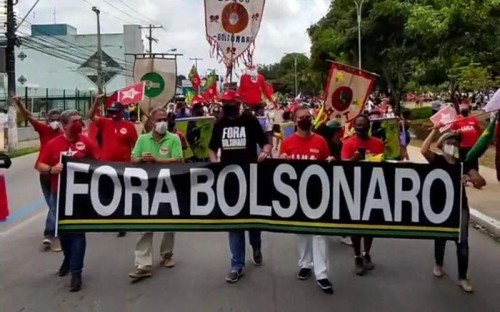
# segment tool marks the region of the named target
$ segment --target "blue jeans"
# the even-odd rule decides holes
[[[231,271],[237,271],[244,268],[245,264],[245,231],[230,231],[229,234],[229,242],[231,254]],[[253,230],[249,230],[249,238],[250,244],[254,250],[260,250],[261,246],[261,231]]]
[[[68,267],[72,275],[80,276],[83,270],[84,260],[86,248],[86,238],[85,233],[62,233],[59,237],[64,255],[63,266]]]
[[[49,209],[47,215],[45,227],[44,234],[45,237],[49,237],[51,238],[55,236],[56,217],[57,209],[57,194],[49,193],[51,194],[48,196],[48,200],[46,197],[46,201],[48,201],[48,205]]]

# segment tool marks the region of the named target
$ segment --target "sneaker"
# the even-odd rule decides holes
[[[324,293],[331,294],[333,294],[334,293],[333,286],[329,280],[327,279],[319,279],[321,280],[317,280],[317,283]]]
[[[312,270],[309,268],[301,268],[298,273],[297,276],[298,279],[301,280],[307,280],[311,275]]]
[[[254,265],[257,266],[263,265],[262,264],[263,260],[262,253],[260,249],[254,249],[253,252],[253,256],[252,260]]]
[[[355,274],[361,276],[365,274],[366,273],[365,268],[363,261],[363,258],[362,258],[358,256],[356,257],[355,258]]]
[[[61,252],[62,250],[60,242],[60,240],[56,237],[52,239],[51,246],[51,250],[54,252]]]
[[[433,275],[438,278],[444,277],[445,273],[442,266],[436,265],[435,265],[433,269]]]
[[[375,266],[374,265],[369,254],[367,254],[367,253],[363,255],[363,264],[365,268],[365,269],[369,271],[374,269]]]
[[[164,261],[163,263],[164,267],[170,268],[174,267],[176,263],[175,262],[175,261],[171,255],[170,257],[166,257],[165,256]]]
[[[152,276],[151,270],[149,269],[136,269],[136,271],[129,273],[129,277],[135,279],[141,279],[148,278]]]
[[[125,237],[126,236],[126,232],[118,232],[117,237]]]
[[[52,242],[50,238],[47,237],[43,239],[42,244],[42,248],[41,246],[42,251],[49,251],[51,248],[51,244]]]
[[[80,275],[72,275],[70,283],[70,292],[77,292],[81,289],[82,285],[82,279]]]
[[[468,293],[472,293],[474,291],[470,281],[471,280],[465,279],[458,281],[458,285],[462,288],[462,290]]]
[[[243,270],[241,269],[237,271],[233,270],[231,270],[227,276],[225,278],[228,283],[234,283],[238,282],[239,278],[241,278],[243,275]]]
[[[350,237],[342,237],[340,240],[341,243],[348,246],[352,246],[352,241]]]
[[[58,272],[58,276],[63,277],[68,275],[70,271],[69,268],[68,264],[67,266],[63,261],[63,263],[59,269]]]

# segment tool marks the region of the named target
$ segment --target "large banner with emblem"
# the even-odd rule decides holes
[[[342,125],[351,120],[361,113],[371,90],[375,82],[376,75],[357,68],[334,62],[331,66],[329,77],[324,96],[325,100],[319,115],[321,122],[325,122],[329,120],[338,120]],[[315,121],[315,125],[318,126],[318,121]]]
[[[365,235],[382,237],[458,239],[460,231],[461,206],[463,198],[462,169],[459,164],[442,168],[427,164],[306,161],[302,160],[292,161],[270,159],[258,164],[197,163],[191,164],[134,164],[102,162],[64,157],[58,199],[58,232],[149,231],[185,231],[196,232],[258,229],[268,231],[325,235]]]
[[[209,145],[215,121],[215,117],[194,117],[190,118],[176,119],[176,129],[182,133],[186,139],[187,143],[187,148],[183,151],[186,162],[197,162],[203,160],[207,160],[209,156]]]
[[[160,106],[163,106],[174,98],[176,91],[176,86],[177,68],[175,56],[171,56],[160,54],[135,54],[134,73],[134,81],[137,83],[144,81],[146,82],[145,96],[143,101],[140,102],[141,110],[148,114],[153,109]]]
[[[253,46],[261,24],[265,4],[265,0],[240,0],[236,1],[220,0],[205,0],[205,15],[206,35],[207,39],[214,51],[216,50],[228,68],[242,56],[245,63],[252,63]]]

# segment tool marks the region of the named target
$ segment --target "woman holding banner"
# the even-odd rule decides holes
[[[351,161],[361,161],[366,159],[370,156],[382,154],[384,153],[384,143],[379,139],[369,135],[370,127],[370,120],[368,116],[364,115],[359,115],[354,120],[354,126],[355,134],[344,141],[342,147],[341,156],[342,160]],[[355,273],[360,276],[365,274],[366,271],[373,270],[374,266],[371,259],[370,253],[373,241],[373,237],[366,237],[354,236],[351,238],[355,254]],[[364,243],[364,249],[363,256],[361,256],[361,242],[362,238]]]
[[[438,123],[433,128],[421,147],[421,153],[427,160],[431,164],[441,168],[460,163],[459,156],[460,135],[451,132],[443,134],[437,141],[437,147],[441,153],[431,152],[430,147],[438,130],[442,125]],[[469,207],[464,186],[462,190],[463,195],[462,206],[461,229],[461,235],[460,240],[456,242],[457,252],[458,272],[459,286],[467,293],[473,292],[473,288],[467,277],[469,254],[468,236],[469,212]],[[435,264],[433,271],[434,276],[439,278],[444,276],[443,263],[446,241],[442,239],[436,239],[434,244]],[[484,179],[477,171],[474,167],[474,164],[465,162],[463,165],[463,171],[465,174],[463,178],[464,183],[467,181],[471,182],[475,188],[482,188],[486,183]]]

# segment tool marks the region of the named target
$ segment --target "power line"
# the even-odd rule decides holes
[[[137,9],[133,7],[123,0],[117,0],[120,2],[137,14],[143,16],[141,17],[145,17],[147,22],[150,23],[154,24],[158,24],[163,27],[163,25],[157,21],[149,19],[149,18],[142,14],[138,12],[137,13]]]
[[[134,19],[138,19],[136,20],[141,22],[139,23],[145,22],[149,23],[149,21],[141,18],[142,19],[136,18],[138,17],[127,12],[116,6],[107,0],[103,0],[104,2],[113,8],[121,12],[121,13],[133,18]],[[134,13],[135,11],[136,13],[136,9],[132,9]]]
[[[101,12],[116,19],[121,21],[125,23],[126,24],[130,23],[129,22],[124,20],[121,18],[117,17],[117,16],[110,13],[106,11],[101,10]],[[97,6],[91,2],[87,0],[81,0],[83,1],[92,7]]]

